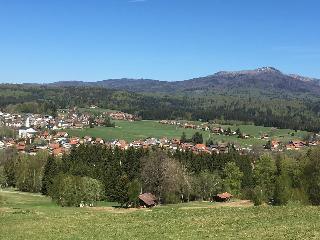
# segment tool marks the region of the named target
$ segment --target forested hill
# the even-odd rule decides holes
[[[47,85],[27,84],[16,85],[12,84],[0,84],[0,110],[15,112],[27,112],[52,113],[58,108],[66,108],[75,106],[82,107],[87,107],[93,104],[103,108],[119,110],[138,115],[145,119],[163,119],[212,120],[216,119],[225,120],[235,120],[254,123],[260,125],[314,131],[320,131],[320,86],[318,80],[292,75],[286,75],[273,68],[262,68],[254,70],[233,72],[220,72],[211,76],[178,82],[166,82],[151,80],[135,80],[131,79],[109,80],[94,83],[76,82],[61,82]]]
[[[236,91],[245,93],[249,90],[258,91],[266,93],[305,94],[320,95],[320,82],[319,80],[292,74],[288,75],[272,67],[264,67],[258,69],[252,70],[229,72],[225,71],[219,72],[209,76],[197,78],[189,80],[171,82],[147,79],[112,79],[95,82],[67,81],[52,83],[53,86],[97,86],[111,89],[124,90],[146,93],[147,92],[171,93],[180,92],[197,93],[205,91],[219,92],[223,91],[228,92]]]

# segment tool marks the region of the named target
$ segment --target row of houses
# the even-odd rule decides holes
[[[149,138],[142,140],[136,140],[129,142],[123,140],[105,141],[101,138],[95,138],[90,136],[86,136],[82,138],[69,136],[67,132],[63,131],[55,131],[51,130],[39,131],[35,131],[33,128],[25,129],[26,135],[20,135],[19,139],[9,138],[5,138],[0,141],[0,148],[15,148],[20,152],[31,154],[35,154],[39,151],[43,150],[47,150],[55,156],[59,156],[69,152],[72,147],[77,147],[81,144],[101,144],[113,148],[117,147],[121,149],[126,150],[131,147],[136,148],[142,148],[144,149],[156,147],[172,151],[191,151],[198,154],[201,153],[217,154],[222,153],[227,153],[229,150],[229,144],[224,143],[207,146],[204,144],[182,143],[179,139],[173,139],[163,138],[159,139],[155,138]]]
[[[299,150],[306,147],[315,146],[320,146],[320,140],[310,141],[311,142],[298,140],[290,141],[286,144],[280,141],[275,140],[271,140],[273,141],[270,141],[270,150],[274,151],[293,150]]]
[[[122,112],[104,112],[104,115],[108,116],[113,120],[119,120],[134,121],[139,119],[138,117],[132,114],[130,114]]]

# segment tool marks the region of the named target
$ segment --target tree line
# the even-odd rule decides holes
[[[81,145],[77,148],[72,149],[70,154],[57,158],[44,152],[33,156],[17,154],[14,150],[7,150],[0,153],[0,180],[2,186],[11,186],[27,192],[39,192],[50,197],[61,206],[78,206],[82,204],[92,205],[101,200],[117,202],[124,206],[138,206],[138,195],[143,192],[153,193],[161,203],[176,203],[197,200],[211,200],[217,193],[228,192],[239,198],[250,199],[257,205],[265,204],[284,205],[291,201],[298,201],[304,204],[320,205],[320,148],[313,148],[303,155],[295,157],[289,157],[284,154],[255,156],[255,155],[241,155],[234,150],[224,154],[197,154],[177,151],[173,153],[158,149],[151,149],[147,150],[130,148],[126,150],[113,149],[98,145]]]

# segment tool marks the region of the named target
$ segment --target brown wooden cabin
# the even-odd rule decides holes
[[[230,200],[233,196],[233,195],[227,192],[223,193],[221,193],[214,196],[213,199],[214,201],[219,202],[223,202],[230,201]]]
[[[140,206],[149,208],[152,207],[156,206],[158,204],[158,200],[153,194],[149,193],[142,193],[144,194],[140,194],[139,197]]]

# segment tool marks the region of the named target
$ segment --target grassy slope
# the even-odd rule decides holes
[[[118,211],[71,208],[60,208],[51,203],[48,198],[33,194],[0,191],[0,225],[1,239],[30,239],[112,239],[320,239],[320,209],[315,207],[258,207],[236,208],[224,207],[196,209],[183,204],[172,206],[160,207],[149,210],[140,210],[134,211],[126,210]]]
[[[154,121],[140,121],[134,122],[120,121],[116,121],[116,128],[111,128],[97,127],[92,129],[76,130],[68,130],[68,133],[72,136],[78,136],[83,137],[87,135],[97,137],[101,137],[106,140],[123,139],[129,141],[147,138],[148,137],[154,137],[159,138],[163,137],[174,138],[180,138],[183,132],[187,133],[187,137],[191,137],[197,130],[179,128],[171,125],[164,125]],[[307,132],[299,131],[293,137],[287,133],[295,132],[293,130],[283,129],[274,129],[269,127],[265,127],[249,125],[229,126],[224,124],[223,128],[231,127],[232,130],[235,130],[239,127],[243,133],[249,134],[254,137],[247,139],[240,139],[235,136],[213,135],[208,132],[202,132],[205,140],[209,138],[209,136],[216,141],[234,142],[244,146],[255,145],[253,144],[261,145],[265,144],[266,140],[257,139],[261,136],[261,133],[267,133],[274,138],[286,142],[292,139],[297,139],[302,137]]]

